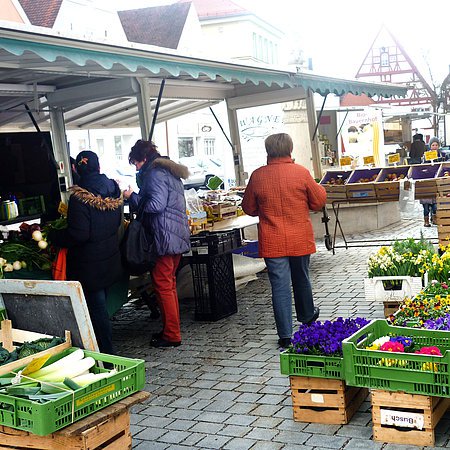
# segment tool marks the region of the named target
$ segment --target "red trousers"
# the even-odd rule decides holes
[[[158,257],[155,266],[151,272],[151,276],[158,304],[161,314],[163,326],[163,333],[162,338],[171,342],[181,342],[179,306],[176,285],[176,272],[182,255],[165,255]]]

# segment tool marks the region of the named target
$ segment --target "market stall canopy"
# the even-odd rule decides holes
[[[346,80],[315,75],[212,61],[149,50],[142,46],[127,47],[69,39],[54,35],[46,35],[20,30],[0,27],[0,128],[33,129],[24,105],[32,111],[41,129],[48,129],[49,107],[64,107],[66,127],[71,129],[139,126],[138,108],[136,96],[145,84],[145,91],[155,103],[162,78],[166,80],[164,95],[159,109],[158,122],[164,121],[214,104],[226,99],[230,108],[235,109],[306,98],[308,88],[322,95],[330,93],[341,95],[348,92],[380,97],[406,96],[406,88],[393,85]]]

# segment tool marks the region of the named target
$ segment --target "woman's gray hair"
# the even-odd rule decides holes
[[[292,152],[293,148],[293,143],[292,139],[288,134],[284,133],[279,133],[268,136],[265,140],[265,146],[268,157],[277,157],[290,156]]]

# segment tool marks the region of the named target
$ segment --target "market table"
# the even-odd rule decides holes
[[[9,450],[23,448],[45,450],[65,449],[93,450],[111,448],[130,449],[132,444],[132,437],[130,431],[130,420],[129,411],[131,407],[148,399],[150,395],[147,391],[139,391],[124,399],[60,430],[47,436],[39,436],[23,431],[0,425],[0,449]]]

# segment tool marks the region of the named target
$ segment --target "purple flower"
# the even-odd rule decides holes
[[[340,317],[333,321],[325,321],[323,322],[317,321],[307,325],[302,324],[292,338],[292,346],[290,349],[291,352],[299,354],[310,354],[330,356],[342,356],[342,341],[353,334],[370,321],[364,318],[346,319]]]

